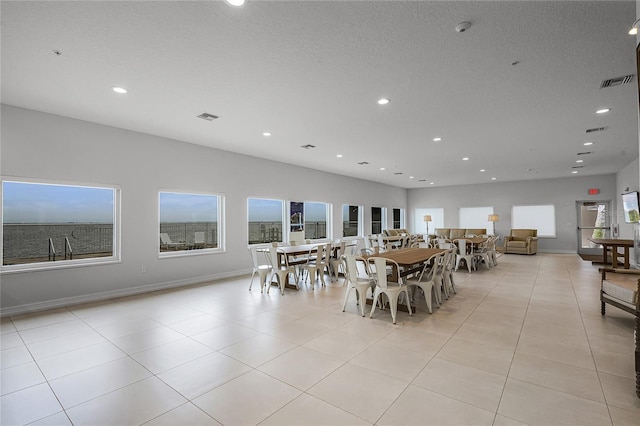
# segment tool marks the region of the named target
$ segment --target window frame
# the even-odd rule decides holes
[[[392,229],[404,229],[406,228],[405,223],[406,222],[405,215],[405,209],[401,208],[397,208],[395,207],[393,208],[392,209]],[[395,215],[396,211],[399,213],[398,227],[396,227]]]
[[[342,222],[342,230],[341,234],[342,234],[341,238],[347,238],[362,237],[363,235],[364,224],[363,223],[363,206],[359,205],[347,204],[342,204],[341,213],[342,218],[341,224]],[[357,234],[353,236],[346,236],[344,230],[345,232],[344,222],[345,224],[345,219],[344,215],[345,211],[345,207],[349,208],[350,207],[357,207],[358,211],[357,228]],[[347,222],[351,222],[348,219],[347,217]]]
[[[266,245],[272,243],[270,242],[250,242],[250,237],[249,226],[250,222],[249,217],[250,212],[249,209],[249,204],[250,200],[256,200],[277,201],[281,203],[281,241],[273,241],[273,242],[282,243],[289,240],[289,234],[290,236],[289,227],[290,225],[288,217],[290,214],[289,201],[281,199],[255,196],[248,196],[247,199],[247,217],[246,215],[247,233],[246,241],[248,247],[259,245]]]
[[[94,257],[78,259],[66,259],[51,261],[26,263],[11,265],[0,264],[0,274],[4,274],[28,272],[74,268],[78,267],[99,266],[108,264],[121,263],[121,187],[118,185],[58,180],[5,176],[1,176],[0,181],[0,257],[4,258],[4,182],[28,184],[103,189],[111,190],[113,199],[112,222],[112,256]]]
[[[308,239],[314,240],[319,239],[332,239],[331,215],[332,208],[330,203],[323,202],[317,201],[304,201],[304,221],[303,219],[304,227],[305,240]],[[326,236],[324,237],[308,238],[306,234],[308,228],[307,225],[307,204],[311,204],[324,205],[325,209],[325,230]]]
[[[458,227],[464,229],[469,229],[482,228],[486,229],[488,235],[493,235],[494,223],[488,220],[489,215],[494,214],[494,206],[475,206],[473,207],[462,207],[458,208]],[[477,222],[469,224],[465,224],[462,215],[464,210],[476,210],[474,217],[479,214]]]
[[[157,195],[158,204],[157,213],[157,223],[158,241],[160,236],[161,232],[161,194],[165,193],[170,194],[213,197],[216,197],[216,210],[217,220],[216,225],[217,243],[217,247],[197,249],[184,249],[172,251],[161,251],[161,244],[158,242],[157,248],[157,252],[160,259],[172,257],[187,256],[195,256],[200,255],[221,253],[225,252],[225,237],[224,206],[224,196],[220,194],[214,193],[195,191],[168,189],[159,189]]]

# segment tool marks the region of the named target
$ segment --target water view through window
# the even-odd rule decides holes
[[[248,198],[248,244],[254,244],[276,242],[283,242],[284,205],[284,201],[280,200]]]
[[[160,253],[191,250],[216,249],[220,246],[218,227],[219,223],[220,196],[215,195],[166,192],[159,192],[159,215],[160,219],[159,228],[159,249]]]
[[[116,188],[110,188],[8,181],[2,181],[3,266],[95,258],[114,257],[114,235]]]

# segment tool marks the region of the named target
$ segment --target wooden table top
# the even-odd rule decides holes
[[[434,248],[404,248],[406,249],[393,250],[377,254],[370,255],[366,257],[383,257],[395,261],[399,265],[404,267],[419,264],[427,261],[432,256],[446,251],[446,249]]]
[[[488,238],[486,237],[475,237],[471,238],[457,238],[453,240],[454,242],[460,240],[465,240],[470,243],[473,244],[481,244],[488,241]]]
[[[634,240],[630,239],[607,239],[593,238],[589,238],[587,239],[597,244],[606,245],[626,246],[631,247],[634,245]]]

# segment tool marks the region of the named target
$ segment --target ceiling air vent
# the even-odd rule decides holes
[[[578,155],[586,155],[593,154],[593,151],[587,151],[585,152],[580,152],[576,154]]]
[[[617,86],[627,84],[633,81],[634,75],[632,74],[602,81],[600,88],[604,88]]]
[[[597,127],[599,128],[594,128],[588,129],[587,128],[586,133],[591,133],[604,131],[608,128],[606,127]]]
[[[577,169],[582,168],[585,166],[572,166],[572,169]]]
[[[368,165],[369,163],[365,161],[357,163],[360,165]]]
[[[301,147],[305,149],[312,149],[316,147],[317,146],[310,144],[306,144],[308,145],[302,145]]]
[[[404,173],[400,172],[394,172],[394,175],[401,175]]]
[[[205,112],[197,116],[197,117],[208,121],[212,121],[219,118],[220,117],[212,114],[210,114]]]

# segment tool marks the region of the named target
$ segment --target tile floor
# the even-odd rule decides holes
[[[341,283],[315,290],[260,293],[258,285],[249,293],[247,277],[2,319],[1,362],[1,425],[7,425],[342,425],[640,425],[640,401],[634,393],[633,317],[610,306],[604,319],[599,313],[597,268],[573,255],[539,254],[535,256],[503,255],[497,269],[455,273],[459,291],[430,316],[420,303],[414,316],[399,312],[397,325],[393,325],[388,311],[377,311],[373,319],[358,316],[353,298],[344,314],[341,308],[345,290]]]

